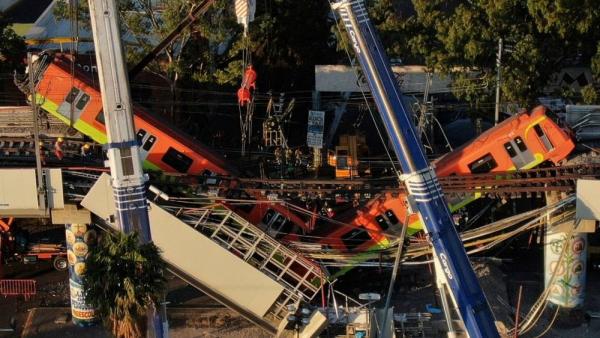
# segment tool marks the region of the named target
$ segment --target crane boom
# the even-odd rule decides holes
[[[106,146],[117,210],[116,218],[121,228],[126,234],[135,230],[139,232],[141,241],[146,242],[151,241],[145,193],[145,178],[142,167],[138,143],[136,139],[129,85],[120,35],[117,8],[114,0],[89,0],[89,6],[95,49],[104,115],[108,141]]]
[[[370,20],[363,0],[339,0],[332,5],[342,19],[359,62],[364,73],[385,126],[396,156],[404,174],[399,178],[404,182],[412,205],[419,213],[427,230],[435,252],[435,257],[443,270],[445,279],[470,337],[499,337],[492,312],[470,263],[468,257],[456,231],[435,172],[427,160],[410,115],[402,100],[400,90],[391,69],[387,55]]]
[[[106,146],[116,209],[116,221],[121,230],[126,233],[137,231],[141,242],[146,243],[151,241],[151,236],[145,185],[146,177],[143,172],[139,146],[136,136],[134,123],[131,97],[118,20],[118,9],[115,0],[88,0],[99,79],[104,117],[107,135],[107,142]],[[152,320],[151,329],[156,337],[168,337],[168,324],[165,317],[161,320],[157,311],[153,306],[148,313]]]

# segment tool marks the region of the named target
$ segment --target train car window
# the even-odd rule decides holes
[[[268,209],[264,216],[263,215],[262,223],[265,225],[269,225],[269,224],[271,220],[275,214],[275,211],[271,210],[273,209]]]
[[[136,139],[139,146],[140,144],[141,146],[143,139],[147,133],[144,129],[139,129],[136,135]]]
[[[468,166],[472,174],[473,173],[485,173],[489,172],[498,166],[497,163],[491,155],[489,152],[488,154],[469,164]]]
[[[341,235],[341,239],[344,244],[349,250],[353,250],[365,243],[371,240],[371,238],[369,234],[363,227],[359,227],[359,228],[352,230],[342,236]]]
[[[389,228],[389,225],[387,221],[382,215],[379,215],[375,217],[376,220],[381,229],[385,231],[386,230]]]
[[[162,158],[162,162],[170,166],[174,169],[181,173],[186,173],[192,164],[193,160],[187,156],[173,148],[169,146],[169,148],[165,154]]]
[[[284,236],[292,232],[293,228],[293,224],[286,218],[282,215],[278,213],[278,216],[271,226],[271,231],[276,239]]]
[[[516,137],[514,140],[517,146],[521,152],[523,152],[527,151],[527,147],[523,140],[522,141],[521,137]]]
[[[534,127],[534,129],[536,133],[539,137],[541,137],[545,136],[545,134],[543,130],[542,129],[539,124],[536,124]]]
[[[142,147],[143,150],[148,151],[150,150],[156,141],[156,137],[152,135],[153,136],[148,137],[148,139],[144,143]]]
[[[103,112],[103,110],[99,110],[101,111],[97,114],[95,119],[96,121],[97,122],[103,125],[105,125],[105,120]]]
[[[65,101],[70,104],[72,104],[75,99],[78,95],[80,91],[78,88],[74,87],[72,87],[72,88],[65,98]]]
[[[76,104],[77,105],[75,105],[78,110],[83,110],[89,101],[90,100],[90,96],[88,94],[84,93],[83,94]]]
[[[513,158],[517,156],[517,153],[512,145],[511,141],[504,144],[504,147],[506,151],[507,151],[511,158]]]
[[[389,221],[394,225],[399,224],[399,221],[394,212],[390,209],[389,209],[385,211],[385,214]]]
[[[553,150],[554,148],[553,144],[552,143],[539,124],[536,124],[534,127],[535,132],[542,142],[547,151]]]

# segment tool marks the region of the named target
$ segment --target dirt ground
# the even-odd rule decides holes
[[[86,329],[73,326],[68,316],[70,312],[69,306],[68,273],[55,271],[49,261],[29,265],[13,262],[4,267],[4,278],[36,279],[38,294],[28,300],[12,297],[0,298],[0,337],[107,337],[101,327]],[[184,338],[201,337],[268,337],[265,333],[249,322],[173,276],[168,276],[169,283],[168,310],[171,336]],[[488,299],[497,319],[503,321],[509,327],[513,326],[518,286],[523,285],[522,313],[527,313],[542,289],[541,257],[532,250],[526,255],[510,254],[514,258],[503,263],[475,263],[476,270]],[[562,313],[543,336],[551,338],[568,337],[600,337],[600,319],[585,317],[586,312],[600,312],[600,289],[595,287],[600,277],[600,270],[589,270],[586,292],[586,304],[584,310],[567,315]],[[401,271],[393,300],[396,312],[425,312],[427,304],[438,309],[430,272],[425,267],[416,272],[407,268]],[[384,295],[389,279],[389,273],[357,269],[352,273],[355,278],[347,289],[337,289],[349,293],[366,292],[378,292]],[[550,326],[554,311],[548,308],[544,315],[533,329],[522,337],[536,337]],[[12,317],[16,320],[16,332],[6,332]],[[442,315],[433,315],[433,320],[442,320]],[[439,333],[430,335],[437,338]],[[58,235],[65,233],[60,230]]]
[[[70,315],[68,281],[68,273],[54,270],[48,261],[35,264],[25,265],[18,263],[12,263],[4,267],[5,277],[10,278],[35,279],[37,283],[38,294],[27,301],[21,297],[12,297],[0,298],[0,337],[26,337],[45,338],[62,337],[93,338],[110,337],[101,325],[90,328],[83,328],[77,327],[70,322]],[[208,337],[250,337],[254,338],[269,337],[263,331],[232,311],[223,307],[194,289],[174,277],[168,277],[170,293],[167,299],[173,307],[168,309],[170,332],[171,337],[185,338]],[[16,332],[1,332],[10,327],[9,322],[14,317],[16,321]]]

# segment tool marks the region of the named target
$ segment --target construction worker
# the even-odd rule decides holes
[[[60,160],[62,160],[64,157],[64,153],[62,149],[63,145],[64,145],[64,141],[62,137],[58,137],[55,143],[54,144],[54,153],[56,157]]]
[[[83,161],[84,162],[86,162],[91,156],[91,148],[90,144],[86,143],[85,143],[81,146],[80,150],[80,154]]]
[[[46,165],[46,153],[47,149],[45,148],[44,143],[43,141],[40,141],[38,145],[39,146],[40,154],[40,160],[42,165]]]

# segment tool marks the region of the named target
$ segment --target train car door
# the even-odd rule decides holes
[[[59,113],[68,119],[73,123],[79,119],[82,112],[90,101],[90,96],[86,93],[78,88],[73,87],[67,95],[64,100],[60,105],[57,110]]]
[[[535,161],[535,157],[531,151],[527,146],[521,137],[517,136],[515,138],[504,143],[504,148],[509,155],[513,163],[517,169],[523,168]]]
[[[140,148],[139,149],[141,159],[142,159],[143,162],[147,157],[154,144],[156,143],[157,139],[155,136],[150,134],[143,129],[139,129],[136,135],[137,140]]]
[[[547,151],[550,152],[550,151],[554,150],[554,146],[549,138],[544,131],[540,125],[541,124],[535,124],[534,129],[537,135]]]

